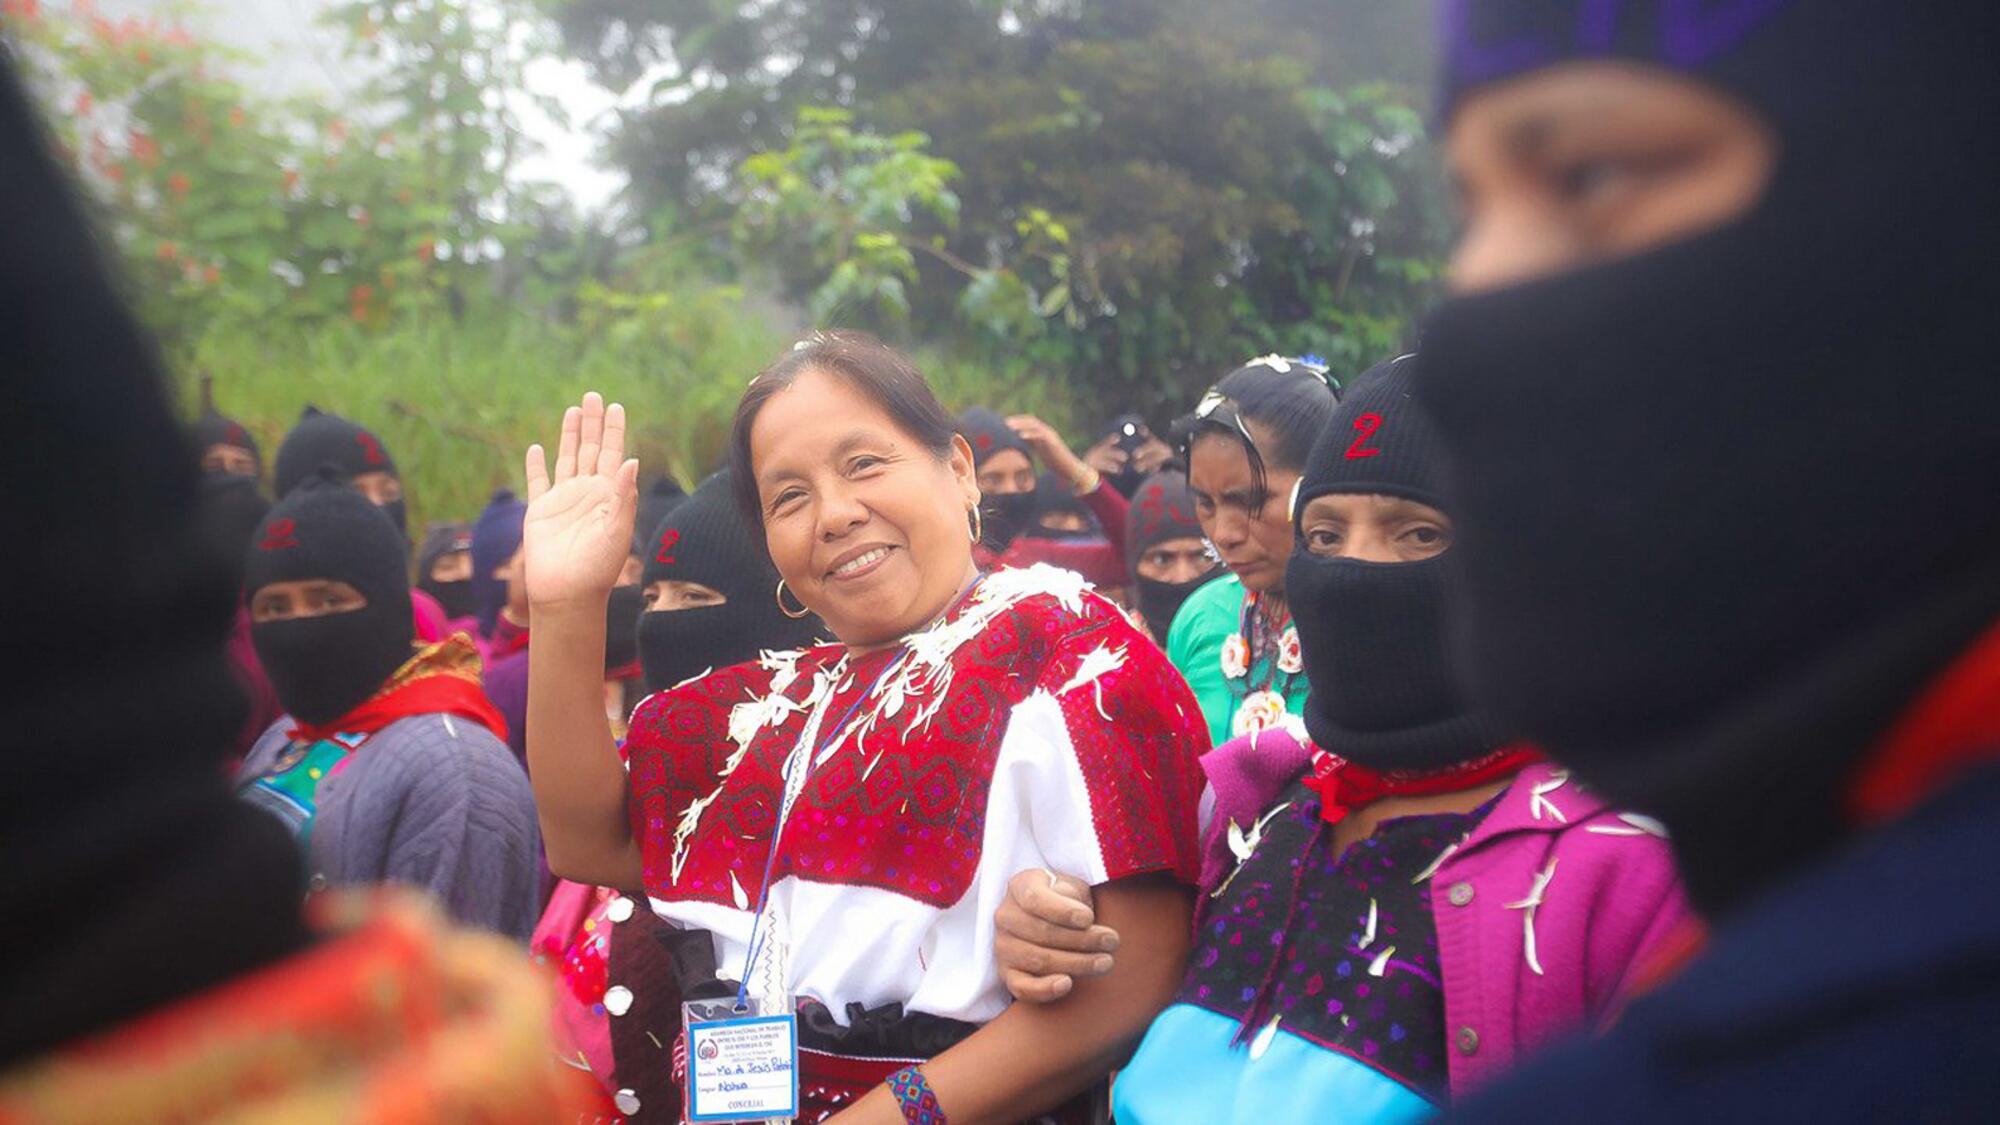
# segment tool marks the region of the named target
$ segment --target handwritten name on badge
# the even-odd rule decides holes
[[[689,1028],[689,1058],[690,1120],[698,1122],[730,1122],[794,1117],[797,1112],[798,1091],[796,1017],[785,1015],[690,1023]]]

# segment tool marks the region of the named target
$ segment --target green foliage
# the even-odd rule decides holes
[[[724,461],[729,424],[745,383],[787,347],[725,287],[690,285],[640,292],[601,285],[591,287],[576,325],[561,327],[472,310],[469,317],[485,327],[475,333],[449,321],[403,322],[376,330],[334,320],[268,336],[208,333],[190,358],[192,367],[211,375],[217,407],[248,425],[267,451],[273,451],[307,401],[346,414],[377,431],[399,462],[414,529],[435,520],[472,518],[496,487],[521,488],[521,452],[532,442],[550,443],[561,406],[593,388],[627,405],[633,450],[645,474],[668,471],[690,487]],[[978,402],[1039,413],[1060,427],[1077,416],[1065,382],[1023,365],[999,371],[962,358],[920,350],[915,358],[944,401],[955,410]],[[186,409],[193,414],[198,392],[191,379],[183,387]]]
[[[64,154],[102,209],[147,318],[173,348],[186,351],[206,332],[240,326],[283,332],[338,318],[378,329],[398,317],[460,308],[507,246],[534,233],[520,222],[536,201],[536,190],[509,184],[516,128],[499,92],[517,85],[530,43],[511,30],[520,7],[510,0],[482,19],[468,0],[362,0],[332,8],[325,17],[370,79],[343,101],[260,99],[230,74],[246,60],[188,31],[200,10],[185,4],[166,5],[161,19],[112,22],[79,5],[64,14],[35,5],[11,11],[4,26],[47,104]]]
[[[815,322],[826,323],[849,309],[870,309],[892,320],[906,319],[911,309],[905,286],[918,278],[909,230],[927,222],[948,230],[955,223],[960,203],[947,185],[958,175],[956,167],[923,152],[929,138],[915,132],[886,137],[852,130],[852,115],[842,110],[821,108],[801,111],[791,145],[784,151],[758,154],[746,160],[738,173],[745,195],[737,213],[737,237],[748,249],[776,249],[780,260],[799,260],[828,275],[812,294],[811,311]]]
[[[886,136],[853,128],[853,114],[840,109],[804,108],[786,150],[753,154],[738,169],[737,243],[751,256],[767,255],[795,287],[810,290],[808,307],[816,324],[879,322],[894,329],[908,323],[912,307],[908,287],[921,282],[918,254],[960,276],[963,285],[954,307],[963,322],[1002,340],[1037,335],[1042,317],[1076,313],[1069,300],[1067,230],[1044,210],[1032,209],[1016,226],[1020,259],[1038,264],[1057,280],[1041,294],[1007,264],[977,265],[948,250],[947,235],[957,229],[961,202],[949,185],[961,175],[956,164],[928,155],[929,137],[914,130]]]
[[[606,289],[592,299],[602,305],[572,329],[497,314],[498,310],[472,309],[478,332],[447,321],[407,321],[375,330],[335,320],[276,334],[209,333],[190,356],[193,367],[211,375],[217,407],[244,422],[271,452],[307,401],[343,413],[375,429],[398,460],[415,529],[430,520],[472,518],[495,487],[521,488],[522,452],[530,442],[551,443],[561,406],[593,388],[628,406],[634,451],[646,473],[669,470],[689,486],[721,462],[730,417],[745,382],[777,353],[781,343],[725,291],[650,297]],[[191,381],[184,388],[190,414],[197,394]]]
[[[817,317],[889,329],[990,365],[1018,360],[1073,376],[1102,406],[1177,412],[1214,375],[1253,354],[1317,352],[1351,373],[1404,345],[1412,315],[1429,299],[1449,227],[1420,113],[1426,15],[1377,0],[1102,0],[1081,4],[996,0],[858,0],[732,6],[698,0],[552,0],[569,47],[613,82],[659,72],[652,109],[627,115],[613,147],[644,199],[736,218],[742,246],[772,268]],[[926,174],[955,201],[948,216],[921,205]]]
[[[522,449],[548,439],[562,404],[596,388],[630,407],[633,449],[649,472],[668,471],[690,485],[719,465],[741,388],[789,342],[731,276],[729,224],[667,206],[653,210],[640,240],[611,225],[581,222],[556,200],[510,179],[518,129],[502,93],[517,91],[537,40],[514,5],[462,0],[355,0],[326,15],[366,83],[333,102],[255,98],[233,75],[251,61],[189,31],[199,13],[173,7],[163,20],[107,22],[82,5],[59,13],[30,0],[9,0],[0,21],[48,109],[50,125],[104,225],[146,319],[162,334],[192,415],[205,377],[217,407],[246,423],[271,452],[308,402],[376,428],[398,458],[414,523],[475,515],[495,486],[518,487]],[[844,113],[807,114],[792,146],[749,168],[759,196],[735,221],[745,241],[849,270],[855,281],[825,301],[829,321],[857,300],[889,316],[911,304],[905,284],[919,278],[903,234],[916,219],[947,231],[958,216],[950,163],[928,154],[923,136],[857,133]],[[917,354],[949,403],[998,402],[1068,419],[1068,389],[1021,360],[990,361],[923,348]]]
[[[971,406],[983,406],[1007,412],[1033,414],[1066,433],[1080,449],[1086,436],[1083,429],[1094,416],[1065,372],[1046,369],[1021,356],[993,359],[968,356],[960,349],[919,348],[913,357],[943,404],[955,414]]]
[[[399,453],[418,515],[466,515],[519,472],[518,457],[564,399],[596,386],[630,405],[641,458],[690,482],[717,464],[740,387],[805,324],[870,326],[910,346],[948,404],[1034,411],[1060,425],[1129,408],[1175,414],[1218,372],[1253,354],[1318,352],[1347,374],[1398,348],[1437,277],[1446,223],[1420,113],[1421,6],[1366,0],[777,0],[339,0],[325,18],[361,85],[312,100],[256,97],[236,76],[247,61],[190,31],[199,14],[170,2],[156,20],[114,22],[33,0],[7,0],[0,24],[45,104],[66,158],[93,200],[143,311],[181,372],[212,374],[217,401],[274,443],[308,400],[377,425]],[[549,46],[540,9],[558,20],[567,47],[611,83],[655,78],[650,104],[622,115],[612,152],[634,177],[627,209],[588,220],[515,174],[525,65]]]

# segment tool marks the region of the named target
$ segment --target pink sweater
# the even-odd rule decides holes
[[[1638,973],[1672,934],[1692,921],[1665,842],[1645,818],[1627,819],[1551,764],[1538,764],[1522,772],[1464,844],[1447,853],[1430,880],[1442,970],[1453,1101],[1518,1065],[1530,1053],[1574,1032],[1601,1030],[1616,1018]],[[1279,731],[1234,740],[1201,759],[1217,804],[1206,834],[1203,886],[1212,887],[1233,864],[1225,838],[1228,821],[1249,825],[1307,766],[1312,748]],[[1539,971],[1527,956],[1530,929]],[[1540,882],[1539,906],[1528,907]]]

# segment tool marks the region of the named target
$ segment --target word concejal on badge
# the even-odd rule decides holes
[[[694,1004],[687,1005],[688,1119],[693,1122],[745,1122],[794,1117],[798,1111],[798,1061],[796,1015],[749,1015],[705,1020]]]

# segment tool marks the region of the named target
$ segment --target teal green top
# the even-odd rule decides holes
[[[294,740],[289,742],[270,767],[239,790],[243,798],[273,814],[294,833],[302,856],[307,854],[317,814],[318,791],[328,778],[339,772],[354,748],[348,742],[358,742],[357,736],[343,735],[336,738],[312,741]]]
[[[1275,653],[1253,663],[1248,677],[1232,685],[1222,672],[1221,653],[1225,640],[1240,629],[1245,591],[1238,577],[1228,573],[1190,594],[1172,623],[1165,649],[1172,664],[1180,671],[1192,690],[1208,724],[1212,746],[1220,746],[1232,737],[1232,723],[1237,710],[1248,693],[1270,683],[1284,696],[1289,712],[1302,715],[1309,684],[1304,674],[1287,676],[1275,670]]]

